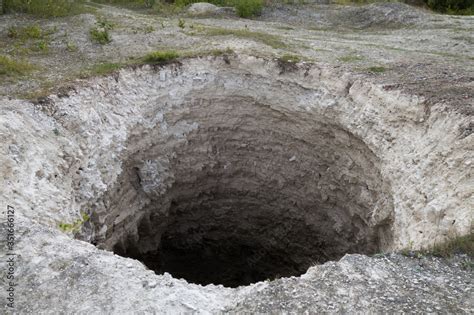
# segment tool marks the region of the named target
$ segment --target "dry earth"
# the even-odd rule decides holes
[[[350,7],[312,3],[304,5],[276,5],[266,8],[262,16],[253,20],[236,18],[230,11],[208,16],[160,16],[108,6],[98,6],[96,13],[45,21],[21,15],[0,16],[0,54],[23,56],[39,68],[25,77],[1,78],[0,141],[0,204],[6,218],[7,206],[15,208],[15,308],[17,313],[47,314],[160,313],[311,313],[422,312],[467,314],[474,313],[472,258],[462,254],[440,259],[411,252],[407,257],[395,252],[424,248],[457,236],[472,234],[474,201],[472,177],[474,66],[474,18],[439,15],[397,3]],[[48,34],[48,51],[23,50],[8,34],[9,27],[39,24]],[[170,49],[187,56],[162,65],[138,65],[137,60],[148,52]],[[91,42],[88,31],[100,20],[111,24],[111,43],[103,45]],[[0,268],[2,288],[9,286],[6,243],[3,237]],[[102,76],[97,74],[105,62],[124,67]],[[66,223],[80,227],[76,232],[58,226]],[[2,221],[2,235],[7,234],[7,221]],[[0,296],[6,302],[8,292],[2,289]],[[2,312],[13,312],[6,303]]]

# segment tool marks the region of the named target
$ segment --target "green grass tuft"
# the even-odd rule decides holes
[[[74,233],[79,231],[85,222],[89,221],[90,217],[86,213],[82,213],[81,211],[81,218],[76,220],[72,223],[59,223],[58,226],[62,231],[68,233],[68,232],[72,232]]]
[[[4,56],[0,55],[0,75],[13,76],[19,76],[24,75],[28,73],[33,70],[34,70],[34,66],[26,62],[22,61],[16,61],[6,56]]]
[[[30,26],[20,27],[13,27],[13,26],[8,29],[7,35],[9,38],[16,39],[26,40],[33,39],[39,39],[43,38],[45,34],[41,28],[37,25],[28,25]]]
[[[27,13],[36,16],[46,18],[68,16],[87,12],[91,11],[82,5],[82,1],[60,0],[3,0],[3,13]]]
[[[179,54],[177,52],[173,51],[157,51],[147,54],[144,58],[144,62],[150,64],[160,64],[168,62],[176,59],[179,58]]]
[[[367,71],[373,73],[382,73],[386,71],[387,69],[385,67],[379,66],[373,66],[368,68],[367,67]]]
[[[289,54],[285,54],[279,58],[280,61],[285,62],[293,63],[297,63],[301,61],[301,57],[296,55]]]
[[[434,245],[427,252],[435,256],[444,257],[449,257],[454,254],[459,253],[466,254],[471,257],[474,257],[474,233],[464,236],[454,238],[442,243]]]
[[[93,66],[91,70],[91,73],[95,75],[104,75],[109,74],[123,67],[123,64],[117,63],[101,63]]]
[[[111,42],[111,38],[109,33],[107,29],[96,27],[92,28],[91,27],[90,34],[91,40],[102,45],[103,45],[107,44]]]

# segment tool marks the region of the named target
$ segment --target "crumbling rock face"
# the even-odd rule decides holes
[[[421,99],[390,91],[328,68],[304,64],[287,67],[275,61],[246,56],[227,56],[190,59],[160,67],[144,67],[122,70],[113,76],[93,79],[60,96],[52,96],[36,105],[13,100],[3,102],[1,131],[4,136],[1,172],[6,180],[2,198],[17,209],[17,222],[22,233],[18,245],[25,267],[18,272],[25,278],[24,288],[41,280],[53,283],[72,272],[80,294],[97,302],[98,309],[128,310],[135,298],[147,297],[135,310],[164,309],[187,311],[216,311],[255,294],[259,285],[235,290],[209,286],[205,289],[163,276],[155,276],[135,261],[124,274],[128,260],[61,235],[57,228],[58,222],[73,222],[81,211],[91,216],[75,237],[120,255],[137,259],[158,273],[168,272],[198,284],[222,284],[233,287],[273,278],[302,275],[311,265],[341,258],[347,253],[369,254],[408,247],[420,248],[454,235],[469,234],[472,221],[469,179],[471,139],[458,133],[470,119],[458,113],[447,113],[441,103],[427,110]],[[127,302],[112,291],[133,276]],[[176,294],[180,297],[155,302],[158,295]],[[32,266],[33,256],[40,251],[43,263]],[[77,268],[94,276],[81,276]],[[39,308],[24,300],[33,311]],[[71,301],[55,301],[61,305]]]

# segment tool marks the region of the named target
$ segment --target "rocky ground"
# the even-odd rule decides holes
[[[171,313],[384,313],[388,312],[470,314],[474,312],[472,257],[460,254],[445,259],[403,249],[421,248],[473,228],[472,145],[474,81],[474,17],[440,15],[398,3],[351,6],[325,5],[311,2],[297,5],[272,5],[255,19],[238,19],[230,9],[197,15],[185,11],[174,14],[140,11],[102,5],[90,5],[94,12],[46,21],[23,15],[0,15],[0,53],[35,66],[35,70],[22,76],[0,76],[0,153],[2,235],[7,235],[6,205],[15,207],[16,312],[36,314]],[[236,189],[240,194],[250,187],[280,187],[258,196],[282,206],[279,213],[300,229],[293,240],[313,238],[308,231],[324,218],[326,225],[321,233],[328,247],[336,238],[341,249],[348,241],[359,245],[385,243],[375,255],[348,254],[339,260],[311,266],[301,277],[275,278],[235,288],[191,284],[168,274],[158,275],[137,260],[112,254],[115,244],[128,242],[134,250],[150,243],[139,243],[140,237],[154,237],[153,230],[140,234],[143,222],[152,224],[156,230],[172,208],[170,199],[188,183],[190,188],[182,207],[207,201],[208,175],[219,174],[231,184],[236,177],[250,180]],[[173,50],[185,57],[173,63],[154,67],[138,65],[145,54],[159,50]],[[90,28],[110,27],[111,43],[99,45],[90,39]],[[7,244],[2,236],[0,271],[2,288],[8,286]],[[11,36],[11,31],[38,24],[42,34],[31,37]],[[295,204],[307,200],[307,214],[286,209],[286,202]],[[262,231],[249,228],[239,234],[266,240]],[[222,234],[248,221],[247,215],[218,232]],[[170,234],[179,238],[188,233],[179,223]],[[61,228],[59,223],[82,227],[82,233]],[[184,218],[185,224],[204,223],[198,217]],[[300,194],[312,184],[321,184],[310,194]],[[319,180],[308,175],[308,169],[319,171]],[[86,208],[91,218],[77,220]],[[264,227],[282,222],[272,217]],[[0,298],[6,302],[7,291],[1,290]],[[13,312],[3,303],[1,312]],[[269,203],[261,201],[257,208],[265,208]],[[222,215],[221,207],[211,217]]]
[[[331,65],[385,85],[390,89],[405,90],[412,94],[421,95],[432,103],[449,101],[450,106],[462,111],[472,112],[474,23],[472,16],[449,16],[436,14],[399,3],[376,4],[359,7],[311,4],[303,5],[277,5],[266,8],[262,16],[256,19],[240,19],[229,13],[195,16],[182,12],[177,15],[143,13],[110,6],[94,6],[95,13],[52,20],[39,20],[24,16],[0,16],[0,53],[14,56],[38,66],[38,70],[25,78],[4,81],[0,88],[0,94],[33,97],[44,95],[46,90],[82,76],[94,75],[102,63],[127,63],[152,51],[173,49],[179,52],[195,54],[216,49],[231,49],[237,52],[269,57],[291,54],[308,61]],[[34,40],[25,45],[7,36],[10,27],[22,27],[36,24],[49,34],[46,39],[49,48],[44,51],[34,50]],[[101,45],[91,41],[89,31],[98,21],[105,21],[112,26],[110,44]],[[179,18],[184,21],[183,28],[179,27]]]

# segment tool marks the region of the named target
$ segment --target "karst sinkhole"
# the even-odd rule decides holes
[[[366,145],[349,131],[323,117],[300,111],[284,111],[248,98],[235,95],[201,100],[194,99],[165,115],[167,126],[179,126],[184,123],[194,126],[183,138],[165,136],[159,127],[147,133],[134,132],[128,141],[130,153],[123,162],[123,171],[114,190],[108,191],[102,202],[109,214],[105,220],[94,214],[91,220],[97,235],[95,243],[120,255],[137,259],[159,274],[165,272],[199,285],[220,284],[229,287],[235,287],[273,278],[302,275],[312,265],[339,258],[348,253],[373,253],[383,249],[390,241],[391,222],[389,218],[378,222],[372,215],[377,209],[393,207],[389,190],[380,173],[378,159]]]

